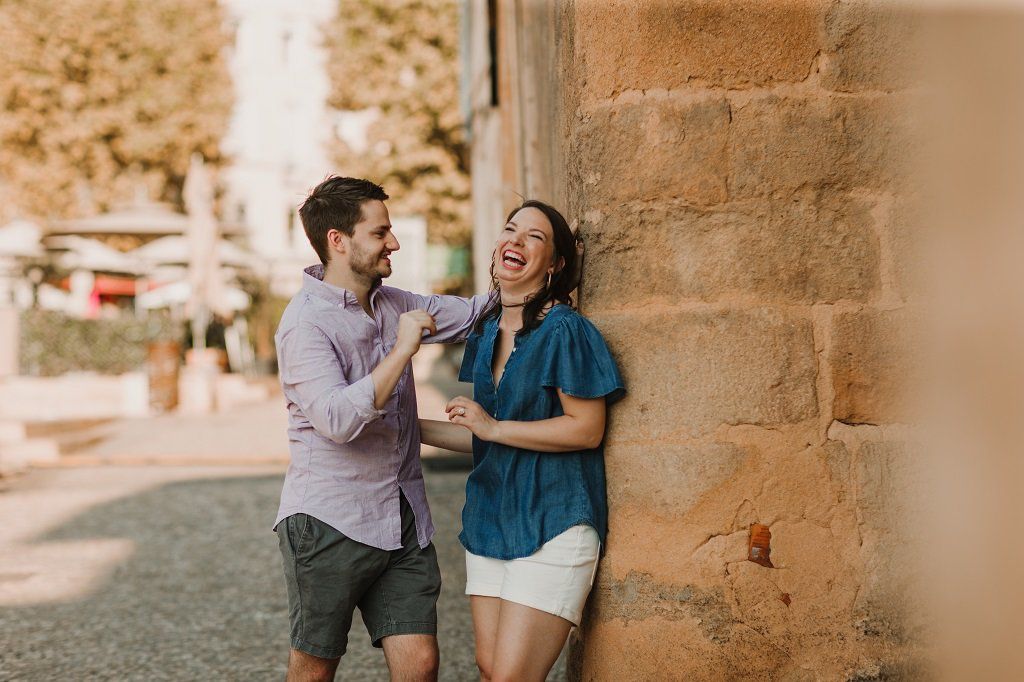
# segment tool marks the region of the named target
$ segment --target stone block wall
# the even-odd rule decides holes
[[[919,452],[911,445],[907,393],[911,375],[907,344],[914,317],[909,209],[915,190],[905,163],[914,150],[913,80],[908,74],[913,21],[892,3],[746,0],[568,0],[559,4],[559,121],[568,214],[577,220],[588,247],[581,308],[602,330],[620,361],[630,394],[612,413],[606,451],[611,524],[606,554],[569,664],[572,677],[583,680],[716,679],[852,680],[893,679],[920,673],[921,624],[915,615],[913,532],[909,526],[919,485]],[[752,523],[770,526],[772,569],[746,560]]]

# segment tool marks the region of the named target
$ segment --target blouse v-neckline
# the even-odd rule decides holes
[[[494,362],[496,349],[501,336],[502,331],[500,327],[500,315],[496,320],[494,337],[490,342],[490,359],[488,367],[492,385],[496,392],[509,369],[509,366],[516,351],[519,339],[514,331],[513,333],[513,346],[502,368],[500,376],[495,381],[494,370]]]
[[[537,331],[562,304],[555,304],[548,309],[537,328],[521,338],[517,333],[513,333],[513,346],[502,370],[501,376],[495,382],[493,367],[495,352],[501,331],[500,327],[501,315],[494,319],[494,336],[489,341],[488,374],[493,390],[497,392],[511,368],[513,361],[516,357],[521,342],[525,343],[532,332]]]

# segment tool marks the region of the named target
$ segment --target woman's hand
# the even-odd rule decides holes
[[[445,409],[451,423],[465,427],[478,438],[485,441],[497,441],[500,422],[491,417],[477,402],[463,396],[457,396],[449,401]]]

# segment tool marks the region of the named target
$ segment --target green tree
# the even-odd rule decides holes
[[[427,219],[429,240],[454,245],[469,245],[471,234],[469,223],[469,156],[459,104],[459,9],[457,0],[339,0],[339,11],[335,23],[324,31],[330,56],[328,69],[332,85],[331,105],[342,110],[373,109],[379,113],[368,129],[368,147],[362,154],[340,142],[336,158],[342,173],[370,178],[383,184],[391,197],[392,212],[423,215]]]
[[[229,41],[217,0],[2,0],[0,8],[0,220],[16,212],[37,217],[69,217],[107,209],[111,203],[130,198],[141,181],[153,197],[177,202],[191,153],[199,151],[213,164],[221,161],[219,142],[226,130],[233,98],[224,53]]]

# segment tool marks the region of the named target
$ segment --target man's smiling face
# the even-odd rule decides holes
[[[392,232],[388,211],[383,201],[371,200],[363,203],[361,207],[361,220],[354,225],[352,237],[345,237],[349,244],[348,257],[348,264],[353,273],[375,281],[392,275],[390,254],[400,248],[399,242]]]

